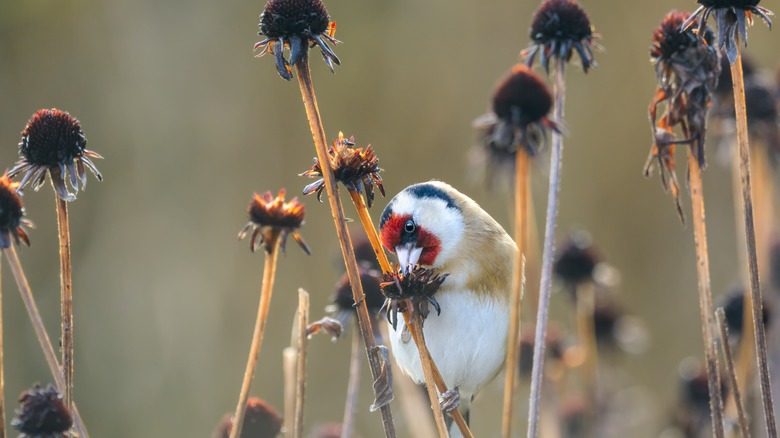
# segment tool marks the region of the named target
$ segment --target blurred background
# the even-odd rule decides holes
[[[310,167],[314,152],[297,84],[280,80],[271,59],[254,59],[252,51],[263,2],[238,1],[0,0],[0,167],[10,168],[16,160],[19,135],[29,117],[40,107],[58,107],[79,118],[91,148],[106,157],[96,162],[106,181],[94,180],[71,206],[76,350],[75,397],[90,432],[97,437],[208,436],[222,415],[235,407],[259,299],[263,257],[236,240],[252,193],[285,187],[292,196],[310,182],[296,175]],[[607,52],[595,55],[600,67],[586,75],[578,68],[569,68],[566,113],[567,135],[558,228],[559,242],[574,229],[587,229],[606,260],[620,272],[619,301],[641,321],[649,339],[643,354],[619,357],[618,396],[639,406],[631,413],[630,436],[651,437],[660,435],[679,396],[679,361],[702,352],[692,228],[681,226],[670,196],[663,193],[658,178],[645,179],[641,172],[651,144],[646,108],[656,86],[648,52],[654,28],[671,8],[694,10],[695,1],[618,2],[607,0],[582,0]],[[459,0],[331,0],[326,5],[338,26],[336,51],[343,63],[333,76],[313,51],[313,74],[327,134],[355,135],[358,146],[375,146],[389,197],[411,183],[439,178],[469,194],[509,230],[512,198],[476,179],[467,152],[477,139],[470,122],[487,110],[495,82],[506,73],[528,42],[528,26],[537,2],[479,2]],[[307,215],[302,234],[314,252],[309,258],[292,243],[280,261],[270,317],[252,392],[282,410],[282,349],[289,343],[298,286],[312,293],[312,318],[321,316],[343,268],[328,206],[306,197]],[[20,255],[54,342],[59,334],[59,277],[53,191],[48,186],[24,196],[28,216],[37,226]],[[709,146],[710,166],[705,177],[713,293],[720,296],[739,281],[730,170]],[[7,416],[10,421],[17,394],[35,382],[52,381],[11,275],[3,275]],[[325,335],[311,340],[306,428],[341,419],[348,369],[349,337],[333,343]],[[480,396],[470,418],[477,436],[498,436],[503,378],[497,378]],[[775,33],[758,24],[750,32],[749,53],[759,67],[773,71],[780,60]],[[357,430],[362,437],[380,436],[380,415],[369,413],[370,379],[364,374]],[[534,165],[532,182],[538,223],[543,222],[549,161],[544,153]],[[527,388],[519,394],[518,418],[525,417]],[[398,431],[405,437],[404,421],[396,404]],[[379,198],[371,214],[377,217],[387,201]],[[565,306],[567,298],[558,293],[554,306]],[[780,4],[768,0],[761,5],[777,10]]]

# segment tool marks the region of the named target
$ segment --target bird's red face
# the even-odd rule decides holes
[[[417,264],[433,266],[441,249],[441,241],[435,234],[416,223],[412,215],[391,213],[382,224],[381,233],[382,244],[390,251],[396,253],[403,268]]]

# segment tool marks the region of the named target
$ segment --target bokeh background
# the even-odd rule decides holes
[[[259,298],[263,255],[251,253],[235,236],[246,221],[245,208],[253,192],[286,188],[293,195],[309,182],[296,175],[311,166],[314,152],[297,85],[280,80],[270,59],[254,59],[252,51],[263,1],[1,0],[0,11],[0,167],[10,167],[16,159],[19,134],[30,115],[40,107],[61,107],[80,119],[91,148],[106,157],[97,163],[106,181],[90,185],[71,206],[75,292],[76,400],[93,437],[207,437],[220,417],[235,406]],[[646,109],[656,83],[648,52],[653,29],[670,8],[695,9],[693,0],[634,1],[582,0],[607,50],[596,55],[600,67],[586,75],[574,67],[568,73],[565,156],[558,235],[586,228],[621,276],[620,301],[643,321],[651,342],[643,355],[620,358],[621,384],[641,407],[630,436],[657,437],[677,399],[678,362],[701,351],[692,229],[682,227],[657,178],[646,180],[641,172],[651,141]],[[339,130],[377,148],[389,196],[414,182],[441,178],[469,194],[508,228],[511,198],[474,180],[467,153],[476,137],[470,122],[487,109],[493,85],[509,69],[528,42],[528,25],[537,1],[483,2],[456,0],[331,0],[327,4],[343,43],[335,48],[343,63],[334,76],[313,52],[313,74],[327,134],[334,138]],[[314,252],[308,258],[292,244],[280,261],[271,315],[252,392],[282,408],[281,351],[289,342],[298,286],[312,293],[312,317],[321,315],[342,268],[328,206],[306,197],[307,215],[303,235]],[[59,332],[58,260],[53,196],[49,187],[25,195],[28,216],[38,225],[21,256],[53,340]],[[11,275],[3,275],[7,416],[10,420],[14,397],[34,382],[51,380]],[[720,295],[739,279],[729,167],[718,163],[710,147],[711,165],[705,179],[714,294]],[[313,338],[309,364],[307,429],[327,421],[341,421],[350,341]],[[498,436],[502,379],[497,379],[480,397],[471,418],[478,436]],[[773,70],[778,63],[777,34],[758,24],[751,30],[749,52],[761,67]],[[380,436],[380,415],[369,413],[369,378],[364,376],[357,431],[364,437]],[[542,156],[534,167],[533,188],[540,223],[545,206],[548,158]],[[396,408],[400,434],[405,434],[403,418]],[[376,218],[387,201],[379,200],[373,212]],[[525,416],[525,401],[521,401],[517,416]],[[764,1],[766,7],[778,9],[778,2]]]

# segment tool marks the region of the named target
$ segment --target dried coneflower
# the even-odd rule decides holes
[[[38,438],[65,438],[67,432],[74,423],[68,408],[64,402],[63,397],[55,388],[50,385],[45,389],[41,389],[40,385],[36,385],[30,390],[23,392],[19,399],[21,405],[10,425],[22,433],[19,437]]]
[[[86,149],[87,141],[78,120],[65,111],[54,109],[41,109],[30,118],[22,132],[22,138],[19,144],[20,159],[8,174],[11,178],[22,173],[19,190],[23,190],[29,183],[36,191],[42,186],[48,174],[55,190],[60,260],[61,298],[62,358],[66,384],[63,392],[66,404],[72,408],[73,376],[74,370],[73,329],[73,302],[71,256],[71,245],[67,203],[76,199],[76,193],[85,187],[87,178],[85,168],[90,170],[101,182],[103,178],[90,158],[102,158],[99,154]],[[75,193],[70,193],[67,180]]]
[[[704,150],[707,114],[711,105],[711,96],[715,89],[720,72],[720,60],[718,50],[713,45],[713,32],[703,24],[694,31],[683,24],[695,19],[685,13],[671,11],[664,18],[654,33],[650,54],[655,66],[658,87],[649,107],[649,117],[654,138],[654,142],[644,170],[646,176],[650,176],[653,162],[657,161],[665,191],[671,188],[680,220],[685,221],[679,197],[679,189],[674,170],[675,144],[688,144],[688,176],[693,215],[698,289],[704,346],[705,363],[710,393],[713,435],[723,437],[722,406],[718,357],[714,339],[714,311],[710,280],[702,175],[706,163]],[[665,104],[663,115],[658,118],[658,109],[661,104]],[[671,177],[671,185],[667,183],[667,172]],[[682,134],[681,139],[674,130],[679,130]]]
[[[522,53],[528,65],[532,65],[538,52],[543,68],[550,74],[549,62],[553,60],[553,117],[559,124],[563,121],[565,94],[565,69],[574,52],[578,53],[585,73],[595,64],[593,57],[594,36],[593,27],[586,12],[574,0],[544,0],[538,8],[531,25],[531,47]],[[555,233],[562,168],[563,136],[561,130],[553,130],[552,135],[548,198],[543,249],[535,339],[534,366],[529,407],[528,437],[534,438],[538,435],[539,417],[544,364],[544,340],[548,319],[548,312],[552,289],[552,274],[555,251]],[[506,379],[503,417],[502,436],[507,437],[511,436],[513,382],[510,375]],[[510,332],[508,348],[513,348],[511,343],[516,343],[516,335]],[[519,329],[519,323],[511,322],[510,330]],[[520,319],[513,307],[511,319]],[[514,290],[519,304],[519,294]],[[515,373],[513,365],[509,373]],[[516,263],[516,271],[521,268]]]
[[[239,233],[239,239],[243,239],[252,231],[250,242],[250,249],[254,252],[258,245],[262,245],[266,253],[260,302],[248,359],[235,416],[237,425],[231,434],[231,438],[236,438],[240,436],[246,414],[248,395],[255,367],[262,342],[272,294],[279,249],[284,249],[287,236],[291,234],[307,255],[311,252],[296,231],[302,226],[304,219],[304,206],[296,198],[286,203],[285,198],[285,190],[281,189],[275,198],[269,191],[261,195],[254,194],[248,209],[250,221]]]
[[[600,48],[594,40],[598,35],[594,33],[590,20],[586,12],[574,0],[544,0],[533,16],[530,32],[531,45],[520,54],[530,67],[538,54],[540,63],[549,74],[550,59],[556,59],[568,62],[576,51],[579,56],[583,69],[587,73],[588,69],[596,66],[593,55],[594,46]]]
[[[404,312],[408,311],[415,315],[419,315],[424,320],[430,313],[429,304],[436,310],[437,314],[441,314],[441,309],[434,296],[449,274],[439,274],[433,269],[429,269],[416,265],[409,272],[399,269],[394,272],[386,273],[380,286],[384,295],[387,299],[386,305],[386,315],[388,322],[396,328],[398,311]]]
[[[240,437],[243,438],[276,438],[282,429],[282,419],[278,412],[269,404],[260,398],[252,397],[247,402],[247,410],[244,419],[242,431]],[[212,438],[229,438],[234,424],[234,418],[233,413],[227,413],[218,424],[217,428],[212,435]]]
[[[274,253],[276,243],[285,252],[287,238],[290,234],[308,256],[312,253],[297,231],[304,223],[305,206],[295,198],[289,201],[285,201],[286,190],[281,189],[275,197],[270,191],[262,194],[254,194],[248,208],[249,221],[239,233],[238,238],[242,241],[251,231],[250,244],[250,249],[253,253],[261,244],[267,254]]]
[[[294,66],[307,56],[309,47],[319,46],[324,60],[331,70],[335,70],[333,64],[341,65],[339,59],[327,43],[336,44],[340,42],[334,38],[337,23],[331,21],[324,4],[319,0],[270,0],[266,5],[263,12],[260,16],[259,35],[267,37],[254,45],[254,50],[263,49],[256,57],[260,57],[270,52],[274,55],[277,70],[281,77],[287,80],[291,80],[292,76],[291,66]],[[284,57],[284,51],[288,46],[290,50],[290,56],[289,60]]]
[[[336,180],[342,183],[349,191],[364,194],[366,203],[369,208],[373,205],[374,197],[374,185],[378,188],[382,196],[386,196],[379,171],[378,160],[370,145],[365,148],[355,148],[354,136],[346,139],[341,131],[338,138],[329,149],[329,163],[332,169]],[[304,195],[316,193],[319,201],[325,189],[325,184],[322,173],[321,163],[316,157],[313,167],[309,170],[302,173],[301,176],[320,179],[306,186],[303,190]]]
[[[579,284],[594,280],[594,272],[597,266],[601,261],[601,256],[598,251],[594,246],[590,235],[584,231],[579,231],[572,234],[559,251],[554,262],[553,269],[556,276],[573,292]]]
[[[24,217],[24,210],[21,197],[17,190],[20,183],[12,182],[8,175],[4,174],[0,179],[0,248],[5,249],[10,247],[12,243],[12,239],[18,246],[21,242],[29,247],[30,243],[24,227],[33,227],[31,222]]]
[[[745,326],[745,313],[744,309],[745,297],[744,288],[738,287],[729,292],[719,299],[718,307],[723,308],[726,323],[733,342],[736,343],[740,340],[745,330],[751,328]],[[771,309],[766,301],[762,307],[763,311],[762,322],[765,328],[768,327],[772,317]]]
[[[336,284],[335,291],[331,298],[331,304],[326,308],[330,313],[346,327],[351,319],[355,314],[355,302],[352,295],[350,281],[345,273]],[[382,293],[380,286],[382,279],[382,273],[374,268],[369,264],[362,262],[359,265],[360,279],[363,287],[369,312],[373,316],[378,315],[380,310],[383,306],[385,299]]]

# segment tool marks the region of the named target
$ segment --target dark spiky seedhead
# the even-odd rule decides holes
[[[258,245],[262,245],[267,253],[271,254],[276,244],[276,240],[280,239],[280,247],[285,250],[287,236],[291,235],[306,253],[310,255],[310,250],[297,232],[304,222],[305,206],[295,198],[285,203],[285,190],[281,189],[276,197],[270,191],[260,195],[256,193],[250,202],[248,209],[249,221],[238,235],[239,240],[243,239],[251,230],[250,249],[254,252]]]
[[[24,214],[24,210],[21,197],[17,191],[19,184],[12,181],[5,173],[0,179],[0,248],[9,248],[12,242],[11,237],[16,241],[17,245],[22,242],[29,246],[29,240],[23,225],[31,226],[30,222],[23,218]]]
[[[595,269],[601,258],[597,251],[593,246],[591,237],[587,232],[579,231],[571,235],[567,243],[562,247],[557,256],[554,263],[554,274],[565,283],[569,285],[575,286],[580,283],[592,280]]]
[[[22,133],[22,139],[19,145],[19,152],[26,161],[36,166],[56,167],[67,164],[83,154],[86,147],[87,141],[81,128],[79,121],[67,112],[56,109],[41,109],[34,114],[27,123]]]
[[[687,12],[681,12],[674,9],[665,16],[660,24],[653,33],[652,45],[650,51],[651,57],[655,58],[668,59],[672,58],[675,54],[683,52],[690,48],[694,47],[699,43],[696,34],[690,29],[682,30],[681,26],[691,15]]]
[[[247,400],[247,408],[241,433],[240,438],[276,438],[282,429],[283,422],[281,417],[275,409],[263,400],[259,398],[252,397]],[[222,419],[212,435],[213,438],[229,438],[232,431],[234,420],[233,421],[234,413],[227,413]]]
[[[533,64],[535,57],[539,54],[541,64],[549,73],[549,60],[554,59],[561,63],[569,62],[575,50],[578,54],[585,72],[595,65],[592,46],[594,37],[593,28],[586,12],[573,0],[544,0],[533,17],[530,30],[530,37],[533,41],[531,46],[522,53],[528,65]]]
[[[15,416],[10,425],[22,433],[21,437],[38,438],[57,438],[65,436],[65,432],[69,430],[73,423],[71,415],[65,404],[62,395],[50,384],[45,390],[36,384],[33,388],[22,393],[19,399],[21,405]]]
[[[428,269],[417,265],[409,270],[396,269],[395,272],[388,272],[383,274],[383,281],[380,285],[383,295],[388,299],[385,304],[387,321],[396,329],[398,311],[403,311],[407,303],[411,304],[413,313],[425,319],[429,313],[428,304],[432,305],[438,314],[442,313],[440,307],[434,296],[446,279],[449,274],[439,274],[433,269]]]
[[[384,304],[385,299],[380,286],[382,279],[380,271],[371,268],[371,265],[360,263],[358,269],[362,286],[366,299],[366,303],[370,314],[376,315]],[[332,301],[338,311],[348,312],[351,316],[355,311],[355,302],[353,297],[351,285],[346,272],[341,278],[336,285],[335,292],[332,297]]]
[[[327,30],[330,18],[324,4],[319,0],[270,0],[266,5],[260,19],[259,27],[262,34],[270,38],[289,38],[293,36],[306,37],[323,33]]]
[[[741,8],[747,8],[757,6],[760,2],[760,0],[697,0],[698,3],[704,6],[714,8],[728,8],[732,7]]]
[[[724,310],[725,317],[730,336],[737,340],[741,338],[744,326],[744,301],[745,299],[744,288],[737,287],[721,298],[719,304]],[[771,320],[771,306],[765,299],[762,306],[762,320],[765,327],[768,327]]]
[[[542,78],[525,65],[519,64],[513,67],[511,71],[499,84],[495,91],[493,98],[493,111],[499,119],[510,120],[520,126],[524,126],[541,121],[547,116],[553,106],[553,98]]]

